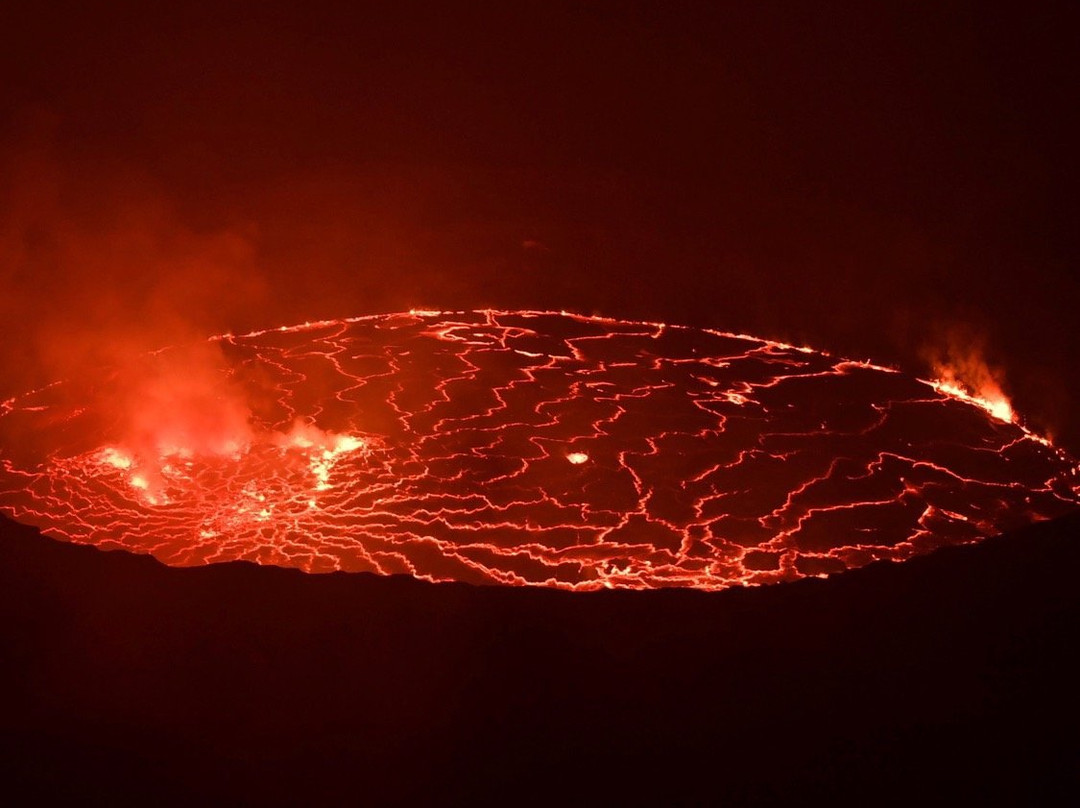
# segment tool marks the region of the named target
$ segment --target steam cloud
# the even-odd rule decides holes
[[[181,451],[220,453],[234,450],[248,441],[248,408],[240,391],[225,381],[223,356],[215,344],[204,342],[209,333],[229,325],[230,318],[245,307],[258,306],[266,296],[266,285],[255,267],[255,231],[251,226],[198,231],[181,223],[166,197],[150,180],[118,165],[75,166],[62,160],[49,145],[57,121],[45,112],[32,115],[23,138],[0,154],[0,278],[5,293],[0,299],[3,339],[4,396],[59,379],[83,379],[142,362],[138,378],[122,383],[97,404],[112,418],[117,439],[139,454]],[[146,360],[147,353],[170,345],[179,347]]]

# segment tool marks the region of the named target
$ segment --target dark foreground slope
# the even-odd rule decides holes
[[[390,803],[490,801],[551,803],[802,802],[817,792],[837,803],[881,804],[995,797],[1008,803],[1052,804],[1077,785],[1077,668],[1072,647],[1080,632],[1080,514],[970,547],[949,549],[899,565],[878,565],[825,580],[711,594],[692,591],[619,592],[579,595],[553,591],[424,584],[410,579],[324,575],[238,564],[170,569],[151,559],[58,543],[4,520],[0,539],[0,640],[3,650],[2,754],[6,790],[67,797],[77,803]]]

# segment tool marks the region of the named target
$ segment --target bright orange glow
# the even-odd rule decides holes
[[[550,312],[412,312],[277,328],[211,340],[213,362],[177,364],[193,370],[177,383],[165,351],[147,375],[117,376],[115,400],[137,404],[135,419],[120,418],[111,432],[74,391],[57,384],[2,404],[0,427],[50,446],[36,456],[0,453],[0,510],[62,539],[152,554],[169,564],[188,565],[241,559],[318,571],[341,570],[409,574],[425,579],[586,589],[685,586],[710,589],[828,575],[881,559],[900,561],[941,546],[977,540],[1017,524],[1062,514],[1080,505],[1077,464],[1021,424],[1011,412],[945,381],[920,381],[888,368],[738,334]]]
[[[1017,422],[1017,416],[1002,388],[1002,375],[1000,370],[990,365],[984,357],[985,338],[967,328],[954,327],[944,329],[938,345],[927,345],[924,351],[933,368],[934,376],[933,384],[942,393],[971,403],[984,409],[993,417],[1006,422]]]
[[[999,420],[1006,422],[1014,422],[1018,419],[1008,399],[1002,392],[997,384],[991,382],[985,383],[977,392],[971,392],[959,381],[955,379],[954,374],[946,369],[942,370],[943,378],[930,382],[939,392],[952,397],[972,403],[982,408]]]

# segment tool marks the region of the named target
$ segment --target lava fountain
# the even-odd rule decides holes
[[[1066,455],[1016,422],[1008,408],[965,392],[954,384],[918,380],[891,369],[743,335],[553,312],[497,311],[458,313],[417,311],[313,323],[214,339],[226,358],[227,384],[242,391],[250,407],[235,441],[219,435],[193,446],[188,431],[134,444],[92,404],[103,390],[123,388],[134,368],[103,375],[92,393],[59,383],[0,404],[0,511],[62,540],[149,554],[177,566],[244,560],[320,572],[337,570],[409,574],[426,580],[589,589],[680,586],[710,589],[828,575],[882,559],[900,561],[945,545],[968,543],[1035,520],[1055,517],[1080,506],[1080,471]],[[163,417],[177,404],[165,398],[146,406]]]

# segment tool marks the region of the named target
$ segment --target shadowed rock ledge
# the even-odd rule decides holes
[[[144,557],[55,542],[10,521],[0,521],[0,641],[4,647],[2,733],[7,786],[16,793],[60,796],[86,804],[115,804],[117,800],[369,804],[481,798],[519,802],[785,802],[816,793],[859,804],[979,795],[1046,804],[1076,781],[1078,704],[1072,646],[1080,628],[1080,513],[970,546],[946,549],[902,564],[878,564],[823,580],[711,593],[681,590],[576,594],[548,590],[423,583],[409,578],[339,574],[319,575],[239,563],[176,570]]]

